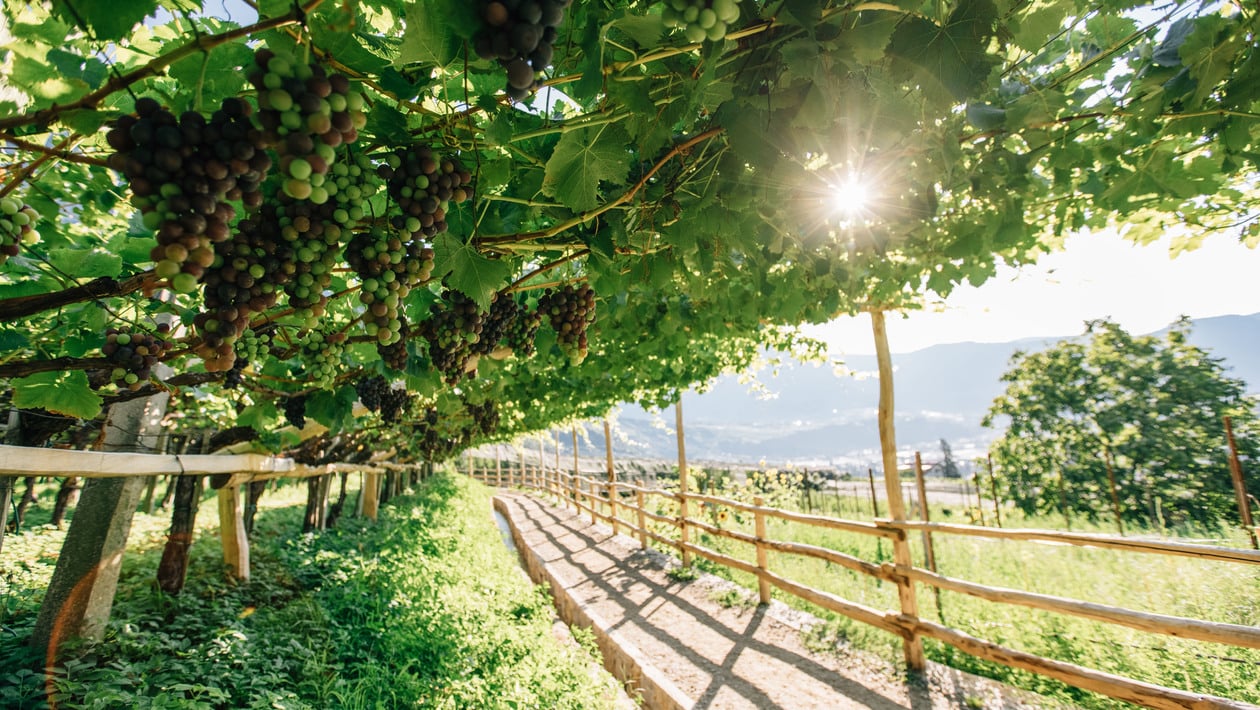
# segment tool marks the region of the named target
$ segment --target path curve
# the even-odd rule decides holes
[[[725,608],[713,600],[714,590],[732,584],[712,577],[683,583],[665,574],[671,558],[639,549],[637,541],[623,535],[613,536],[608,527],[522,493],[502,492],[495,498],[495,508],[506,518],[533,581],[551,586],[560,615],[567,623],[593,627],[605,657],[605,667],[641,696],[646,708],[839,710],[849,708],[928,710],[938,708],[1037,708],[1058,706],[1047,699],[933,663],[922,679],[907,683],[894,666],[873,655],[854,650],[825,655],[807,650],[798,627],[813,618],[775,602],[768,606],[736,606]]]

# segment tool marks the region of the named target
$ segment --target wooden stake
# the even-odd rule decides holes
[[[680,539],[682,546],[682,563],[684,567],[690,567],[692,563],[691,551],[686,547],[689,542],[689,532],[687,524],[688,510],[687,498],[688,484],[688,473],[685,448],[684,424],[681,397],[681,393],[675,407],[676,421],[676,433],[678,453],[679,483],[679,495]]]
[[[930,515],[927,503],[925,480],[920,452],[915,452],[915,473],[921,520],[925,522],[930,522]],[[926,564],[933,573],[937,571],[935,559],[933,541],[929,530],[922,530]]]
[[[541,479],[541,486],[544,492],[550,492],[550,486],[545,467],[544,451],[543,444],[543,439],[540,435],[538,439],[538,448],[539,454],[537,470]]]
[[[1254,549],[1260,549],[1260,541],[1257,537],[1257,531],[1252,517],[1248,495],[1237,450],[1237,446],[1230,416],[1224,416],[1224,422],[1230,455],[1229,464],[1230,471],[1236,495],[1241,521],[1249,535]]]
[[[1107,474],[1112,507],[1118,531],[1120,535],[1124,536],[1124,530],[1118,493],[1111,452],[1109,446],[1104,449],[1104,458]]]
[[[364,476],[363,490],[361,494],[363,501],[363,514],[367,519],[375,521],[378,517],[379,503],[379,486],[380,474],[373,472],[366,472]]]
[[[885,486],[890,516],[895,522],[906,519],[898,476],[895,435],[893,371],[887,338],[884,311],[872,309],[871,314],[879,374],[879,392],[878,423],[884,472]],[[911,670],[920,671],[925,668],[926,662],[921,639],[912,631],[905,638],[903,646],[904,655],[907,665]],[[897,583],[901,613],[913,621],[918,619],[918,609],[914,586],[907,578],[899,577]],[[893,540],[894,560],[898,566],[913,567],[910,548],[905,536],[901,535]]]
[[[878,506],[875,486],[873,478],[873,470],[868,466],[868,480],[870,487],[870,497],[873,513],[873,517],[878,518],[880,514]]]
[[[500,445],[496,445],[495,476],[495,488],[501,487],[502,483],[502,453]]]
[[[641,548],[645,550],[648,548],[647,538],[645,508],[645,496],[644,492],[640,487],[636,492],[637,519]]]
[[[992,462],[991,455],[987,455],[987,461],[993,499],[996,526],[1000,528],[1002,527],[1000,512],[1000,501]]]
[[[766,533],[765,514],[757,509],[754,513],[754,530],[757,541],[756,546],[756,559],[758,570],[768,571],[768,558],[767,551],[763,543],[767,536]],[[759,603],[764,604],[769,604],[771,599],[770,594],[770,585],[768,579],[764,576],[758,575],[759,593]],[[754,504],[759,510],[764,504],[764,499],[758,495],[754,500]]]
[[[612,447],[610,422],[606,417],[603,422],[606,447],[606,470],[608,485],[608,494],[610,513],[614,535],[618,534],[618,522],[616,506],[616,480]]]

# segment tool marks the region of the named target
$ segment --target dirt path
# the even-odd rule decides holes
[[[1036,696],[935,664],[921,680],[908,684],[893,666],[879,658],[853,649],[837,649],[837,653],[819,654],[806,649],[799,629],[815,619],[776,602],[767,607],[738,605],[727,608],[713,600],[716,592],[739,588],[726,581],[706,576],[685,584],[665,574],[671,558],[640,550],[635,539],[612,535],[607,525],[592,525],[588,519],[521,494],[502,493],[498,507],[516,529],[517,537],[546,569],[553,582],[584,611],[607,626],[614,639],[620,639],[646,670],[663,675],[680,694],[674,707],[737,709],[873,708],[877,710],[947,708],[1017,708],[1048,707],[1052,704]]]

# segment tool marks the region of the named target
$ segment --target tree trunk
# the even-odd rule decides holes
[[[26,512],[30,505],[36,501],[35,486],[36,488],[36,477],[25,477],[23,480],[26,486],[25,491],[16,508],[14,523],[13,527],[14,531],[20,530],[24,522]]]
[[[154,509],[154,498],[159,476],[150,477],[145,488],[144,496],[142,501],[141,506],[145,513],[151,515]]]
[[[178,477],[174,476],[169,476],[164,494],[156,507],[160,510],[166,510],[172,503],[175,492]]]
[[[68,509],[76,504],[79,498],[81,486],[79,478],[71,476],[65,479],[57,494],[55,505],[52,516],[51,522],[57,529],[61,529]]]
[[[247,534],[252,535],[257,507],[258,502],[266,489],[267,481],[255,481],[248,484],[248,490],[246,504],[243,514],[244,525]]]
[[[381,492],[380,505],[384,506],[392,496],[392,491],[394,480],[396,473],[393,471],[389,471],[385,474],[384,485],[381,486]]]
[[[168,537],[157,572],[157,580],[160,588],[168,594],[175,595],[179,594],[185,582],[189,552],[192,540],[197,509],[200,503],[201,477],[195,476],[179,476],[175,478],[171,528]]]
[[[343,471],[340,475],[340,483],[339,494],[337,500],[330,508],[327,518],[327,527],[331,528],[334,527],[343,510],[347,496],[347,484],[349,473]]]
[[[307,479],[307,500],[303,523],[303,533],[311,533],[318,529],[321,516],[319,514],[320,490],[320,477],[312,477]]]

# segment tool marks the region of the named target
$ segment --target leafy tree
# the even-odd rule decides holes
[[[1154,521],[1159,515],[1172,524],[1189,520],[1210,525],[1237,518],[1222,417],[1232,416],[1237,431],[1247,432],[1238,437],[1250,489],[1260,485],[1260,431],[1255,400],[1246,395],[1246,383],[1228,376],[1217,359],[1188,342],[1190,322],[1182,317],[1163,338],[1131,335],[1109,320],[1089,322],[1083,339],[1066,340],[1038,353],[1017,352],[1002,379],[1008,388],[992,405],[983,422],[989,428],[1006,424],[1006,431],[990,450],[1004,491],[1023,511],[1077,513],[1093,518],[1111,514],[1110,466],[1122,519]]]
[[[961,478],[961,473],[953,456],[951,447],[946,439],[942,438],[940,441],[940,446],[942,453],[942,468],[944,477],[949,478]]]

